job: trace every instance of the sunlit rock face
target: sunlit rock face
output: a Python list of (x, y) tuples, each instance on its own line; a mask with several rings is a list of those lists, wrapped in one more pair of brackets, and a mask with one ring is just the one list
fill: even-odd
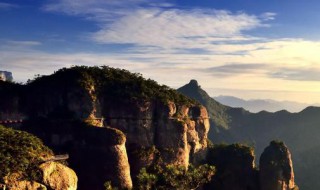
[(291, 158), (291, 154), (285, 144), (281, 142), (272, 141), (269, 146), (265, 149), (260, 158), (260, 186), (261, 190), (289, 190), (298, 189), (295, 184), (293, 167)]
[[(124, 104), (120, 102), (114, 103), (108, 101), (108, 105), (101, 108), (103, 116), (105, 117), (105, 124), (120, 130), (127, 136), (127, 147), (129, 152), (136, 151), (137, 147), (144, 148), (150, 148), (154, 146), (157, 150), (159, 150), (165, 162), (168, 163), (187, 167), (191, 163), (195, 163), (199, 162), (205, 158), (205, 150), (207, 146), (207, 135), (210, 127), (207, 112), (203, 106), (197, 105), (180, 105), (173, 102), (149, 101), (143, 102), (133, 102)], [(141, 165), (136, 171), (147, 165), (147, 163)], [(107, 102), (104, 100), (100, 102)]]
[[(105, 181), (111, 181), (113, 185), (123, 188), (132, 188), (132, 176), (136, 176), (140, 169), (151, 163), (155, 156), (151, 155), (143, 158), (135, 157), (134, 153), (143, 149), (146, 150), (155, 148), (160, 154), (165, 164), (172, 164), (187, 167), (190, 163), (197, 164), (204, 160), (206, 155), (207, 139), (209, 128), (209, 118), (206, 108), (168, 87), (162, 86), (153, 81), (144, 79), (139, 75), (130, 73), (126, 71), (106, 67), (98, 68), (77, 67), (69, 69), (62, 69), (53, 75), (41, 77), (25, 85), (17, 86), (19, 92), (14, 91), (7, 98), (8, 102), (17, 102), (16, 104), (4, 106), (9, 110), (15, 110), (9, 112), (23, 115), (24, 122), (22, 128), (35, 134), (44, 140), (46, 144), (59, 152), (67, 152), (70, 156), (69, 163), (79, 177), (78, 189), (101, 189)], [(0, 116), (6, 117), (6, 111), (0, 110)], [(7, 103), (0, 100), (0, 105)], [(13, 96), (17, 100), (12, 100)]]
[(57, 190), (59, 189), (72, 190), (76, 190), (77, 188), (77, 183), (78, 179), (76, 173), (71, 169), (67, 167), (62, 164), (55, 162), (48, 162), (40, 165), (40, 167), (42, 174), (43, 178), (42, 180), (45, 185), (51, 189)]

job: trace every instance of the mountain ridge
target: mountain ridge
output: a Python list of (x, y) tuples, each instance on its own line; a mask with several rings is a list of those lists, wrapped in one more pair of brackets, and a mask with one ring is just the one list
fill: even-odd
[(250, 111), (250, 112), (257, 113), (261, 111), (276, 112), (282, 110), (286, 110), (292, 113), (300, 112), (304, 109), (309, 106), (318, 106), (318, 104), (310, 104), (291, 101), (278, 101), (270, 99), (251, 99), (247, 100), (239, 98), (232, 96), (225, 96), (221, 95), (221, 96), (214, 97), (212, 98), (223, 104), (232, 107), (242, 107)]
[[(290, 170), (290, 176), (294, 176), (289, 149), (285, 154), (275, 158), (267, 156), (280, 167), (258, 170), (254, 163), (255, 157), (253, 148), (242, 144), (223, 145), (211, 144), (207, 137), (210, 128), (209, 117), (218, 126), (214, 128), (227, 131), (233, 128), (225, 128), (221, 123), (229, 126), (233, 121), (226, 117), (230, 108), (210, 99), (196, 81), (191, 81), (190, 86), (196, 89), (197, 97), (206, 97), (201, 101), (214, 111), (210, 117), (207, 109), (196, 100), (189, 98), (174, 90), (149, 79), (145, 79), (139, 74), (120, 69), (111, 68), (106, 66), (96, 67), (75, 66), (71, 68), (63, 68), (48, 76), (40, 76), (26, 84), (17, 84), (0, 80), (0, 120), (23, 119), (20, 126), (12, 126), (31, 133), (42, 139), (44, 143), (54, 151), (68, 153), (70, 167), (74, 169), (79, 179), (78, 189), (99, 189), (117, 187), (121, 189), (129, 189), (133, 187), (139, 189), (195, 189), (206, 183), (210, 186), (216, 187), (220, 190), (247, 189), (259, 190), (261, 186), (273, 185), (280, 188), (282, 184), (295, 185), (294, 178), (284, 177), (280, 175), (276, 177), (276, 181), (267, 180), (260, 183), (259, 174), (284, 173)], [(285, 144), (277, 143), (279, 145), (271, 149), (276, 152), (288, 149)], [(251, 114), (243, 109), (232, 109), (242, 114)], [(268, 164), (268, 160), (260, 162)]]
[[(278, 111), (273, 113), (271, 112), (263, 111), (256, 113), (252, 113), (242, 108), (233, 108), (219, 103), (208, 95), (200, 86), (199, 84), (196, 86), (189, 83), (178, 89), (178, 91), (201, 102), (206, 106), (210, 116), (211, 129), (208, 135), (210, 140), (216, 143), (232, 143), (239, 142), (246, 143), (256, 148), (257, 155), (260, 155), (269, 142), (275, 139), (283, 140), (287, 144), (291, 151), (293, 156), (293, 160), (296, 170), (297, 182), (302, 189), (309, 190), (320, 189), (320, 181), (315, 177), (317, 173), (320, 173), (320, 169), (316, 167), (317, 163), (320, 163), (320, 159), (315, 156), (310, 160), (310, 150), (320, 146), (320, 128), (317, 126), (320, 126), (320, 107), (310, 106), (297, 113), (291, 113), (285, 110)], [(306, 162), (303, 162), (304, 152), (308, 152), (309, 158)], [(221, 126), (215, 120), (223, 119), (226, 126)], [(209, 105), (213, 102), (216, 107)], [(196, 84), (194, 81), (192, 84)]]

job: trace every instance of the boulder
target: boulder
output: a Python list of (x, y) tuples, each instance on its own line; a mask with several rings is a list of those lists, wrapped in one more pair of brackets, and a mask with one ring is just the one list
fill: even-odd
[(34, 181), (21, 180), (23, 181), (16, 181), (13, 183), (9, 185), (7, 189), (10, 190), (47, 190), (46, 186), (44, 186), (44, 185)]
[(66, 166), (60, 163), (54, 162), (47, 162), (40, 165), (40, 169), (42, 170), (43, 180), (44, 184), (52, 189), (57, 190), (76, 190), (77, 188), (77, 183), (78, 179), (74, 171)]
[(17, 172), (18, 173), (13, 173), (5, 177), (4, 176), (4, 180), (5, 184), (2, 184), (1, 183), (0, 188), (4, 189), (13, 190), (44, 190), (48, 189), (44, 185), (34, 181), (23, 180), (21, 173)]

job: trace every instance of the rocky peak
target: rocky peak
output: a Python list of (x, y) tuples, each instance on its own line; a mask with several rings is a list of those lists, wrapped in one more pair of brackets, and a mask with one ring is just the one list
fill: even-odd
[(261, 190), (292, 190), (297, 189), (294, 181), (294, 177), (293, 166), (291, 158), (291, 154), (286, 145), (282, 142), (272, 141), (269, 146), (265, 149), (260, 158), (260, 184)]
[(229, 119), (227, 115), (226, 111), (228, 107), (221, 104), (212, 98), (210, 96), (207, 92), (203, 90), (196, 80), (192, 79), (189, 83), (177, 89), (179, 92), (188, 97), (192, 98), (196, 100), (206, 107), (207, 110), (210, 118), (210, 124), (212, 128), (210, 138), (216, 140), (218, 135), (219, 134), (212, 134), (216, 131), (220, 131), (222, 129), (226, 129), (230, 126), (228, 126), (228, 121)]
[(191, 80), (190, 80), (189, 84), (190, 86), (198, 88), (199, 87), (198, 82), (197, 80), (193, 79)]

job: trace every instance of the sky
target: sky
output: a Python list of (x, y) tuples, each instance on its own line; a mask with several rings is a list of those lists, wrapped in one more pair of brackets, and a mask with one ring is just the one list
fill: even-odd
[(75, 65), (84, 65), (93, 66), (106, 65), (140, 73), (146, 78), (150, 78), (174, 88), (180, 87), (194, 78), (211, 96), (228, 95), (246, 99), (264, 99), (285, 100), (309, 103), (320, 103), (320, 14), (318, 10), (320, 1), (316, 0), (300, 1), (302, 0), (197, 0), (86, 0), (0, 0), (0, 70), (12, 71), (16, 82), (25, 82), (38, 74), (44, 75), (51, 74), (58, 69)]

